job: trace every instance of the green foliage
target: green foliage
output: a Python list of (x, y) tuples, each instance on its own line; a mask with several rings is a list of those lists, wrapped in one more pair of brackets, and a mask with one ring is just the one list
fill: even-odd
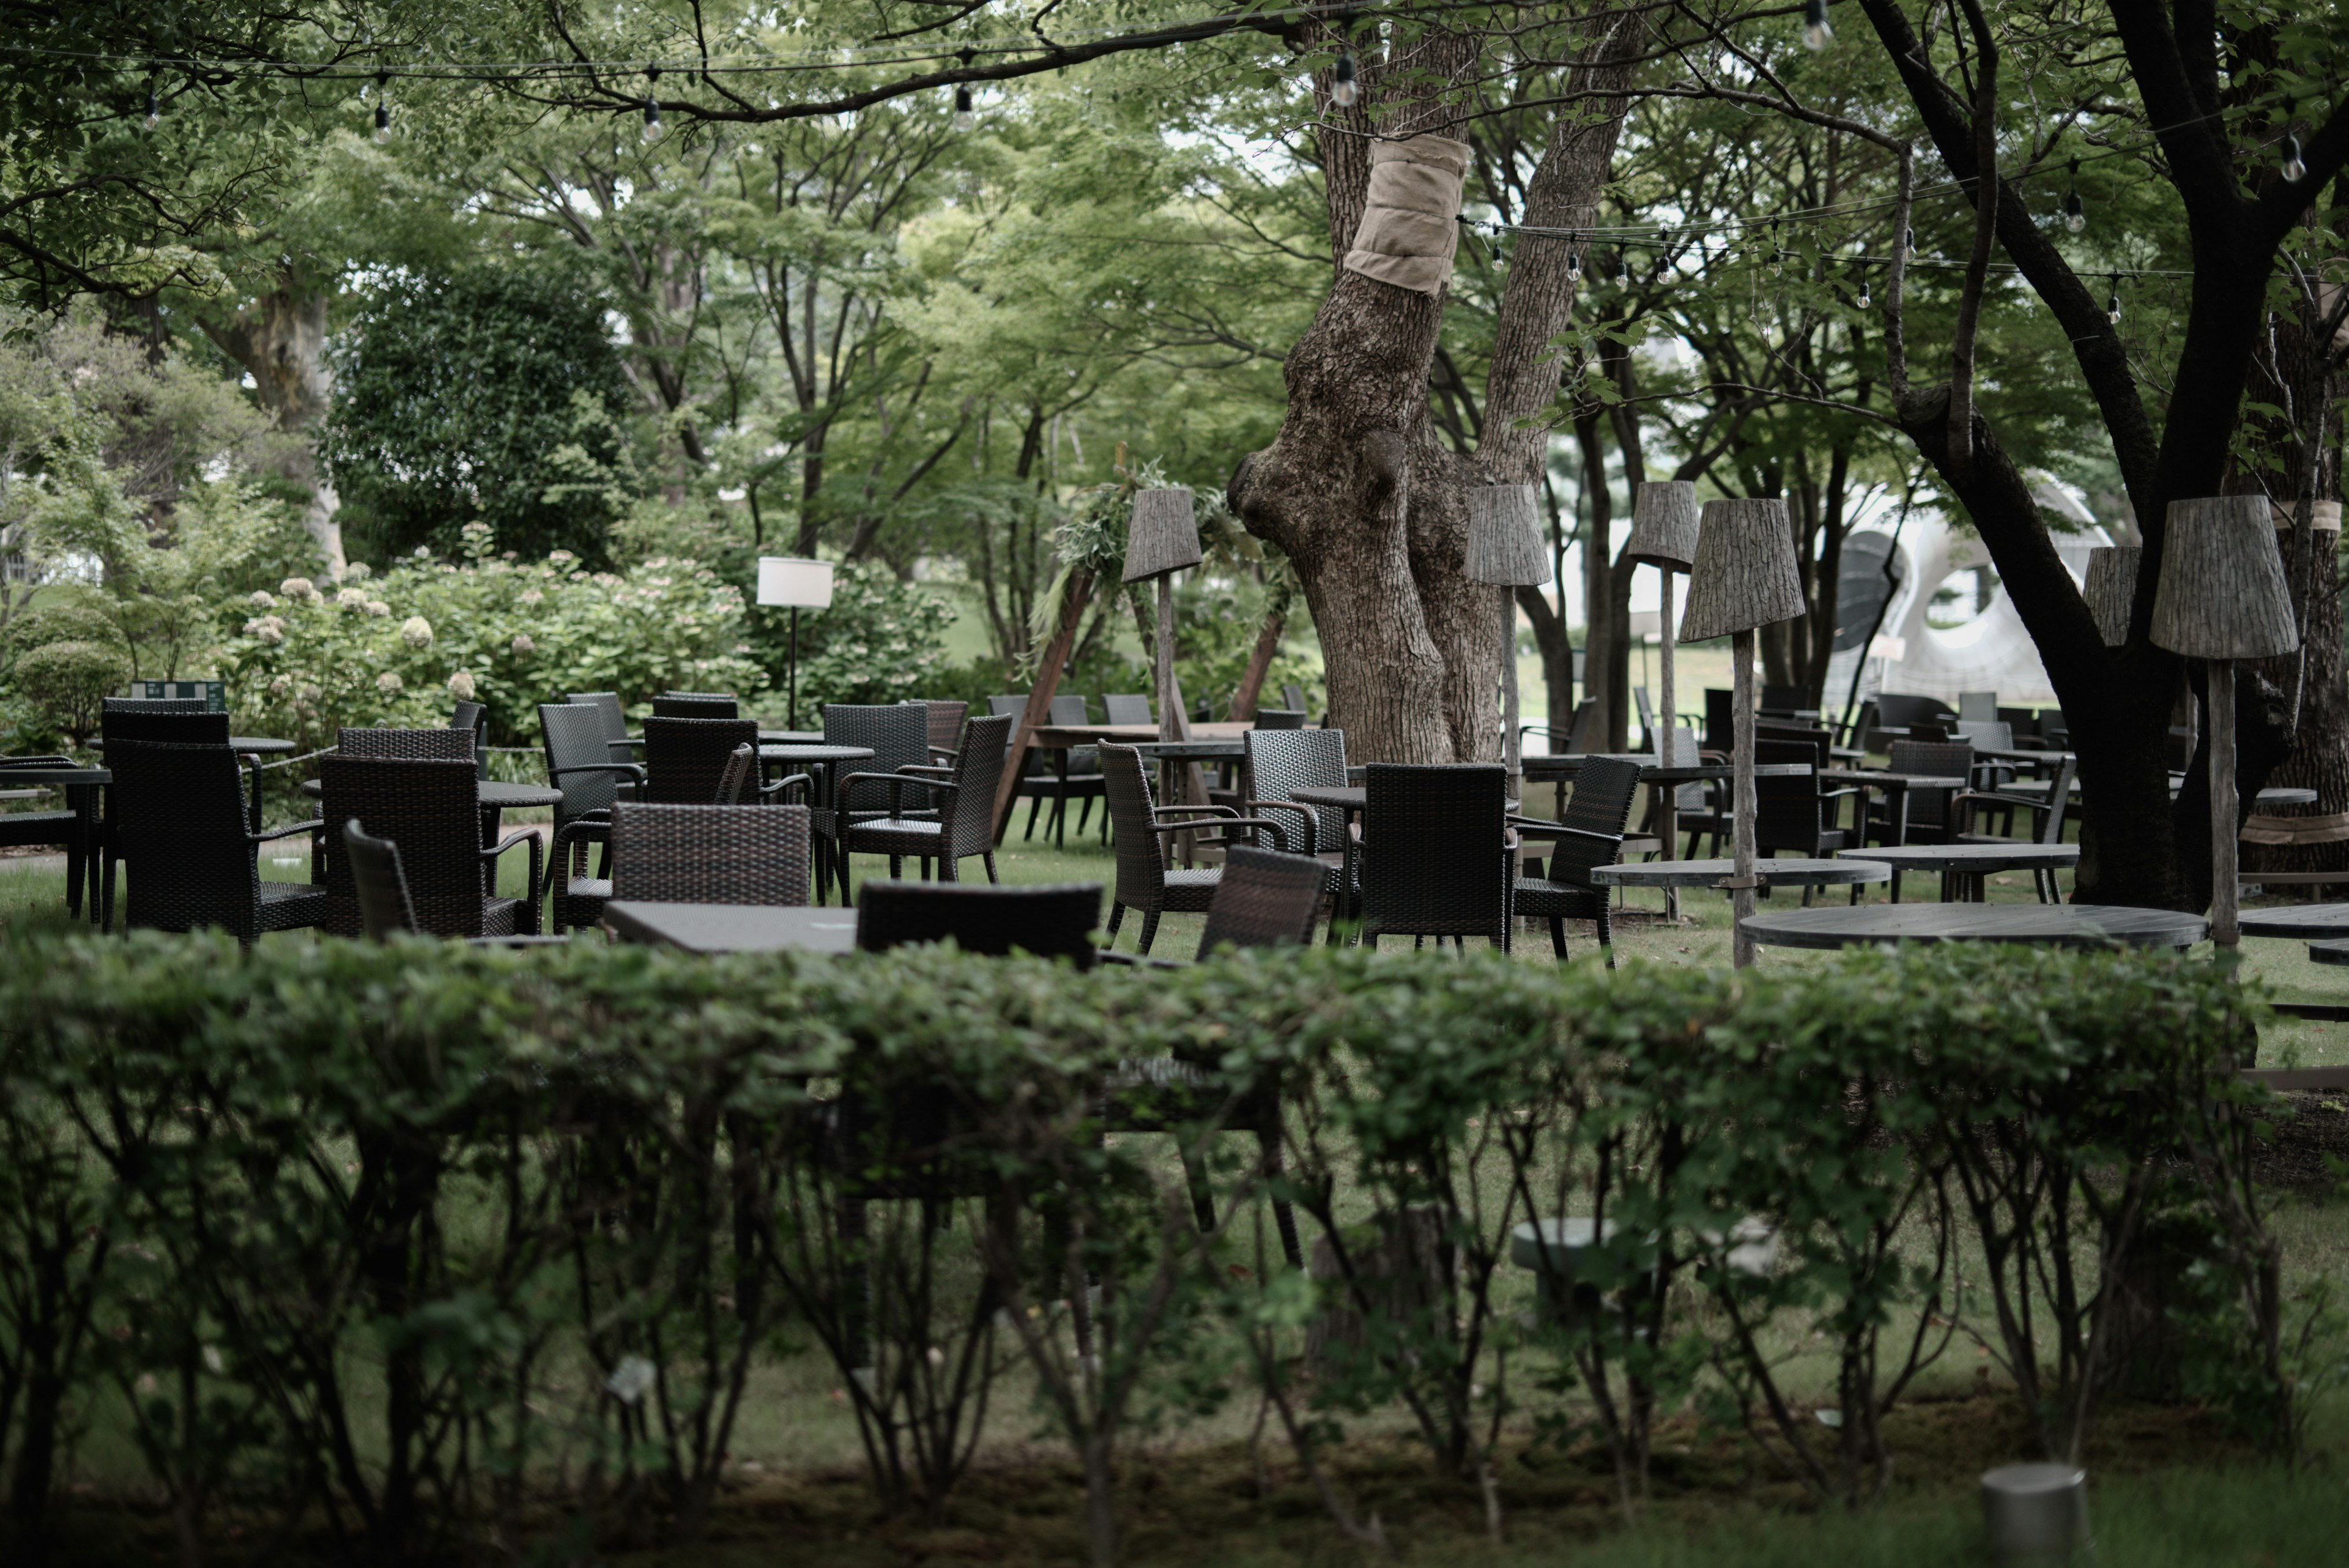
[(344, 504), (343, 524), (354, 549), (364, 555), (403, 555), (419, 546), (454, 556), (465, 524), (481, 521), (522, 554), (535, 558), (559, 547), (602, 565), (608, 530), (638, 489), (623, 421), (629, 400), (618, 352), (607, 337), (601, 299), (557, 267), (470, 268), (449, 274), (401, 274), (379, 279), (333, 350), (336, 391), (320, 445)]
[(127, 648), (120, 626), (93, 594), (67, 592), (17, 615), (0, 633), (0, 658), (11, 661), (34, 649), (52, 643), (73, 641), (98, 643)]
[(118, 692), (131, 678), (132, 663), (119, 640), (67, 640), (42, 644), (18, 658), (10, 674), (13, 690), (79, 745), (98, 729), (104, 698)]
[[(800, 701), (803, 719), (825, 703), (893, 703), (908, 699), (938, 697), (947, 668), (943, 636), (955, 616), (951, 606), (936, 593), (900, 579), (880, 564), (851, 561), (835, 567), (832, 605), (821, 612), (801, 612)], [(788, 611), (760, 611), (768, 639), (767, 670), (780, 681), (781, 639), (788, 637)]]
[(474, 522), (460, 532), (467, 557), (462, 566), (412, 555), (378, 574), (356, 562), (338, 585), (290, 576), (274, 592), (256, 589), (238, 609), (244, 619), (222, 653), (237, 722), (313, 747), (331, 743), (340, 725), (440, 723), (459, 698), (484, 701), (499, 744), (536, 740), (535, 705), (576, 691), (614, 691), (636, 704), (667, 688), (757, 692), (763, 680), (746, 640), (741, 594), (696, 561), (653, 558), (626, 574), (592, 572), (566, 550), (528, 566), (496, 556), (487, 525)]

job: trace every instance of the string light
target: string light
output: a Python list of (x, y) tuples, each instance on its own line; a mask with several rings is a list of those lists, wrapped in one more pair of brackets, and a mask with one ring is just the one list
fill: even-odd
[(975, 128), (975, 116), (972, 96), (968, 85), (956, 88), (952, 128), (957, 132), (968, 132)]
[(1570, 250), (1568, 264), (1568, 275), (1570, 283), (1578, 283), (1582, 275), (1583, 265), (1581, 254), (1578, 251)]
[[(656, 140), (663, 134), (659, 103), (657, 96), (649, 91), (645, 101), (642, 137), (647, 144)], [(656, 87), (660, 74), (659, 67), (647, 67), (647, 75), (649, 88)]]
[(1870, 308), (1872, 304), (1870, 286), (1864, 270), (1859, 279), (1857, 301), (1857, 307), (1863, 310)]
[(2307, 171), (2303, 160), (2301, 143), (2296, 134), (2287, 133), (2282, 141), (2282, 176), (2286, 182), (2297, 183), (2305, 178)]
[(1333, 105), (1341, 109), (1354, 106), (1360, 96), (1357, 62), (1350, 47), (1341, 51), (1333, 67), (1330, 99)]
[(2120, 322), (2122, 315), (2121, 298), (2118, 291), (2119, 275), (2114, 274), (2110, 280), (2110, 289), (2106, 312), (2108, 324), (2116, 325)]
[(390, 137), (390, 122), (388, 105), (388, 75), (379, 74), (377, 79), (377, 99), (374, 110), (374, 140), (379, 144), (387, 143)]
[(2083, 232), (2086, 225), (2083, 205), (2076, 185), (2079, 159), (2075, 157), (2070, 160), (2071, 183), (2064, 201), (2064, 223), (2067, 231), (2075, 234)]
[(144, 128), (150, 131), (157, 130), (160, 121), (160, 100), (157, 92), (151, 88), (147, 92)]
[(1628, 254), (1628, 250), (1619, 247), (1617, 282), (1619, 286), (1629, 287), (1632, 282), (1632, 274)]
[(1814, 52), (1822, 51), (1832, 41), (1834, 35), (1828, 17), (1827, 0), (1807, 0), (1803, 40), (1806, 47)]

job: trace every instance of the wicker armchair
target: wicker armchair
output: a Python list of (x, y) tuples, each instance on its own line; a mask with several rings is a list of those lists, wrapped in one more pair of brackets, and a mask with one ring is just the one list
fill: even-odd
[[(2050, 845), (2062, 844), (2072, 784), (2076, 772), (2076, 760), (2067, 755), (2060, 763), (2044, 798), (1992, 792), (1969, 792), (1958, 794), (1951, 804), (1959, 830), (1955, 842), (1965, 844), (1994, 844), (2030, 842)], [(1970, 831), (1976, 814), (2001, 813), (2011, 825), (2013, 813), (2018, 810), (2031, 813), (2034, 826), (2030, 840), (2018, 840), (2010, 836)], [(2033, 867), (2034, 888), (2042, 903), (2060, 902), (2060, 889), (2054, 867)]]
[[(1889, 793), (1872, 806), (1861, 840), (1886, 845), (1950, 842), (1954, 830), (1949, 796), (1956, 792), (1909, 790)], [(1974, 751), (1970, 743), (1900, 740), (1891, 742), (1888, 772), (1898, 774), (1971, 778)]]
[(710, 720), (734, 720), (740, 717), (738, 700), (732, 694), (714, 693), (668, 692), (655, 697), (652, 705), (653, 717)]
[(613, 692), (567, 693), (566, 704), (592, 706), (596, 711), (609, 753), (603, 760), (617, 763), (632, 762), (634, 749), (633, 739), (628, 732), (626, 713), (617, 694)]
[(951, 761), (959, 751), (961, 731), (970, 706), (968, 701), (945, 700), (916, 700), (913, 704), (925, 710), (930, 763), (941, 764)]
[[(326, 890), (313, 885), (264, 881), (258, 871), (258, 846), (266, 841), (311, 833), (306, 821), (266, 834), (250, 829), (238, 761), (227, 745), (122, 739), (107, 748), (113, 807), (119, 814), (108, 847), (127, 872), (124, 926), (180, 931), (214, 926), (226, 928), (248, 946), (264, 932), (320, 925), (328, 914)], [(105, 919), (110, 929), (114, 898), (110, 877), (103, 893)]]
[(1047, 958), (1067, 958), (1080, 970), (1092, 967), (1097, 950), (1091, 937), (1099, 922), (1102, 888), (1097, 882), (999, 887), (868, 878), (858, 893), (857, 945), (862, 951), (884, 951), (900, 946), (953, 940), (963, 951), (995, 956), (1022, 951)]
[[(207, 711), (199, 699), (107, 699), (101, 715), (101, 739), (107, 748), (125, 741), (226, 746), (230, 740), (228, 713)], [(97, 827), (100, 886), (109, 891), (104, 902), (109, 905), (119, 857), (111, 842), (129, 805), (118, 793), (109, 790), (104, 802), (105, 818)], [(257, 757), (245, 764), (250, 768), (246, 811), (247, 831), (258, 833), (262, 827), (260, 775)], [(68, 878), (72, 877), (75, 857), (69, 855)]]
[[(367, 836), (356, 819), (346, 823), (343, 832), (344, 849), (350, 865), (365, 935), (374, 940), (385, 940), (396, 935), (420, 935), (397, 845), (390, 840)], [(508, 947), (564, 944), (568, 939), (561, 936), (515, 935), (467, 939), (473, 945)]]
[(1367, 769), (1364, 818), (1357, 855), (1363, 940), (1374, 947), (1381, 935), (1452, 937), (1458, 945), (1469, 935), (1482, 935), (1505, 951), (1509, 948), (1516, 846), (1506, 811), (1506, 771), (1498, 764), (1372, 764)]
[[(1796, 764), (1811, 771), (1796, 775), (1756, 778), (1756, 848), (1764, 856), (1785, 850), (1803, 857), (1826, 857), (1855, 845), (1856, 832), (1837, 826), (1843, 802), (1857, 795), (1856, 789), (1825, 789), (1818, 776), (1823, 740), (1756, 740), (1754, 747), (1756, 765)], [(1852, 901), (1857, 903), (1859, 886), (1852, 887)]]
[[(337, 753), (321, 759), (322, 795), (326, 822), (361, 822), (363, 833), (398, 844), (419, 930), (453, 937), (502, 936), (537, 929), (537, 894), (541, 878), (541, 842), (533, 829), (517, 829), (489, 848), (481, 844), (479, 784), (470, 760), (349, 756)], [(326, 835), (326, 930), (337, 935), (358, 936), (363, 929), (343, 835)], [(529, 896), (521, 899), (490, 897), (498, 858), (516, 846), (528, 846)]]
[[(874, 753), (859, 769), (864, 774), (895, 775), (909, 768), (932, 766), (926, 710), (905, 704), (827, 704), (821, 710), (825, 744), (865, 747)], [(819, 871), (820, 883), (836, 877), (847, 900), (847, 853), (842, 846), (842, 824), (854, 817), (886, 815), (924, 821), (935, 820), (934, 800), (926, 788), (906, 792), (901, 785), (895, 795), (869, 786), (852, 793), (841, 778), (832, 792), (832, 807), (815, 812), (813, 825), (823, 859)]]
[[(538, 710), (550, 786), (562, 790), (563, 798), (554, 810), (554, 831), (547, 878), (553, 888), (550, 919), (555, 931), (597, 923), (609, 891), (610, 857), (608, 846), (609, 810), (623, 788), (640, 789), (646, 779), (645, 768), (634, 762), (613, 760), (609, 726), (618, 709), (615, 701), (609, 715), (596, 703), (542, 704)], [(604, 845), (597, 876), (586, 876), (585, 851), (590, 844)]]
[(454, 704), (448, 729), (469, 732), (473, 734), (477, 777), (487, 779), (487, 712), (485, 705), (478, 701), (460, 701)]
[(804, 805), (680, 805), (619, 802), (610, 812), (611, 898), (625, 900), (801, 907), (810, 903), (810, 812)]
[(1106, 722), (1116, 725), (1152, 724), (1155, 722), (1149, 696), (1138, 694), (1105, 694), (1103, 700)]
[(1609, 890), (1590, 883), (1590, 869), (1619, 859), (1640, 781), (1640, 765), (1618, 759), (1599, 756), (1582, 765), (1567, 807), (1556, 823), (1521, 817), (1513, 820), (1521, 836), (1554, 843), (1546, 873), (1516, 877), (1513, 890), (1516, 913), (1547, 919), (1557, 958), (1568, 958), (1563, 919), (1586, 919), (1595, 921), (1597, 937), (1609, 968), (1615, 968)]
[[(1081, 801), (1079, 831), (1081, 839), (1094, 801), (1106, 798), (1098, 750), (1089, 746), (1071, 748), (1059, 758), (1048, 758), (1040, 752), (1030, 771), (1022, 777), (1020, 793), (1030, 800), (1030, 810), (1022, 840), (1031, 838), (1042, 804), (1049, 799), (1053, 806), (1045, 828), (1058, 847), (1065, 848), (1065, 806), (1070, 800)], [(1085, 725), (1091, 722), (1083, 696), (1071, 694), (1052, 697), (1049, 721), (1055, 725)], [(1102, 835), (1106, 843), (1109, 818), (1105, 808)]]
[[(958, 881), (960, 860), (981, 856), (989, 884), (999, 881), (993, 854), (993, 806), (1005, 760), (1006, 742), (1014, 721), (1009, 716), (991, 715), (968, 722), (960, 753), (952, 768), (913, 765), (893, 774), (858, 773), (839, 780), (836, 798), (845, 800), (857, 790), (868, 800), (878, 788), (887, 790), (890, 810), (885, 815), (843, 815), (838, 823), (839, 877), (843, 900), (849, 896), (850, 855), (860, 852), (889, 857), (892, 880), (897, 879), (906, 857), (936, 863), (940, 881)], [(916, 790), (945, 797), (936, 816), (899, 811), (901, 794)]]
[(1229, 807), (1215, 805), (1156, 808), (1140, 753), (1135, 747), (1106, 744), (1100, 747), (1116, 854), (1117, 881), (1106, 934), (1112, 946), (1127, 909), (1143, 916), (1137, 951), (1146, 956), (1153, 945), (1162, 913), (1208, 911), (1225, 868), (1169, 868), (1163, 835), (1185, 830), (1219, 832), (1244, 826), (1260, 828), (1272, 836), (1277, 850), (1287, 850), (1288, 826), (1268, 817), (1244, 817)]
[(345, 757), (409, 760), (460, 760), (471, 763), (475, 757), (474, 733), (471, 729), (430, 728), (374, 728), (345, 727), (337, 731), (336, 753)]
[(800, 804), (806, 805), (806, 796), (812, 792), (813, 779), (806, 774), (792, 774), (771, 784), (760, 783), (760, 760), (756, 747), (747, 742), (737, 746), (728, 758), (712, 805), (728, 805), (770, 802), (783, 803), (783, 797), (796, 789), (803, 796)]
[(201, 712), (209, 711), (202, 698), (132, 698), (107, 697), (102, 700), (102, 715), (121, 713), (159, 714)]
[(657, 713), (645, 722), (644, 742), (646, 784), (638, 798), (655, 804), (705, 805), (715, 803), (731, 755), (740, 745), (758, 745), (758, 728), (755, 721), (733, 718), (665, 716)]
[(1299, 853), (1341, 860), (1346, 845), (1342, 815), (1327, 817), (1294, 801), (1294, 791), (1302, 788), (1344, 788), (1348, 782), (1344, 732), (1336, 730), (1258, 730), (1245, 732), (1241, 791), (1244, 810), (1292, 824), (1292, 841)]
[(1210, 901), (1197, 954), (1203, 960), (1220, 948), (1265, 948), (1309, 944), (1327, 884), (1324, 868), (1318, 860), (1233, 844), (1226, 848), (1224, 873)]

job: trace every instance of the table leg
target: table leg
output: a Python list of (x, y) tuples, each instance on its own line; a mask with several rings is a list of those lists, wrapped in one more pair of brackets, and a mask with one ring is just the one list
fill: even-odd
[[(1652, 784), (1653, 815), (1661, 843), (1661, 859), (1668, 862), (1677, 859), (1677, 784)], [(1666, 916), (1669, 920), (1678, 923), (1680, 913), (1677, 887), (1668, 885), (1665, 889)]]

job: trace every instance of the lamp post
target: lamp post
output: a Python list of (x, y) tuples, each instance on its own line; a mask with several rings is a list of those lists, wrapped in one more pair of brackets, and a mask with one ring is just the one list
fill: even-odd
[(827, 609), (833, 599), (833, 564), (819, 560), (780, 557), (759, 557), (756, 601), (761, 606), (791, 608), (787, 728), (798, 729), (796, 698), (797, 627), (801, 608)]
[(1519, 727), (1520, 703), (1515, 645), (1516, 614), (1514, 589), (1518, 587), (1541, 587), (1553, 579), (1550, 565), (1539, 534), (1537, 492), (1532, 484), (1497, 484), (1472, 487), (1467, 493), (1468, 524), (1464, 574), (1471, 580), (1501, 587), (1501, 659), (1504, 699), (1504, 753), (1509, 788), (1515, 798), (1523, 799)]
[(2223, 950), (2238, 946), (2238, 801), (2235, 774), (2234, 662), (2289, 654), (2299, 646), (2297, 625), (2265, 499), (2255, 495), (2176, 500), (2169, 505), (2150, 637), (2155, 645), (2207, 663), (2207, 734), (2212, 866), (2211, 938)]
[(1754, 633), (1759, 627), (1801, 617), (1807, 613), (1795, 556), (1789, 514), (1783, 500), (1740, 498), (1711, 501), (1703, 504), (1687, 608), (1679, 632), (1682, 642), (1732, 636), (1733, 673), (1733, 875), (1723, 885), (1733, 894), (1733, 961), (1739, 968), (1751, 966), (1755, 948), (1744, 925), (1754, 910), (1755, 838)]
[[(1133, 496), (1123, 577), (1127, 584), (1154, 579), (1156, 585), (1155, 680), (1161, 742), (1178, 742), (1187, 738), (1187, 728), (1176, 693), (1174, 665), (1174, 647), (1172, 573), (1198, 565), (1203, 557), (1190, 490), (1171, 487), (1137, 491)], [(1192, 784), (1197, 765), (1192, 763), (1183, 777), (1183, 796), (1189, 805), (1206, 803), (1204, 778)], [(1187, 864), (1192, 840), (1187, 833), (1177, 839)], [(1162, 784), (1173, 783), (1171, 775), (1162, 774)]]
[[(1660, 573), (1659, 658), (1661, 728), (1657, 753), (1661, 766), (1675, 766), (1676, 719), (1674, 618), (1675, 573), (1689, 570), (1694, 562), (1700, 529), (1700, 514), (1693, 483), (1682, 481), (1642, 483), (1635, 498), (1634, 525), (1624, 550), (1630, 560), (1654, 566)], [(1668, 809), (1663, 826), (1667, 857), (1675, 829)]]

